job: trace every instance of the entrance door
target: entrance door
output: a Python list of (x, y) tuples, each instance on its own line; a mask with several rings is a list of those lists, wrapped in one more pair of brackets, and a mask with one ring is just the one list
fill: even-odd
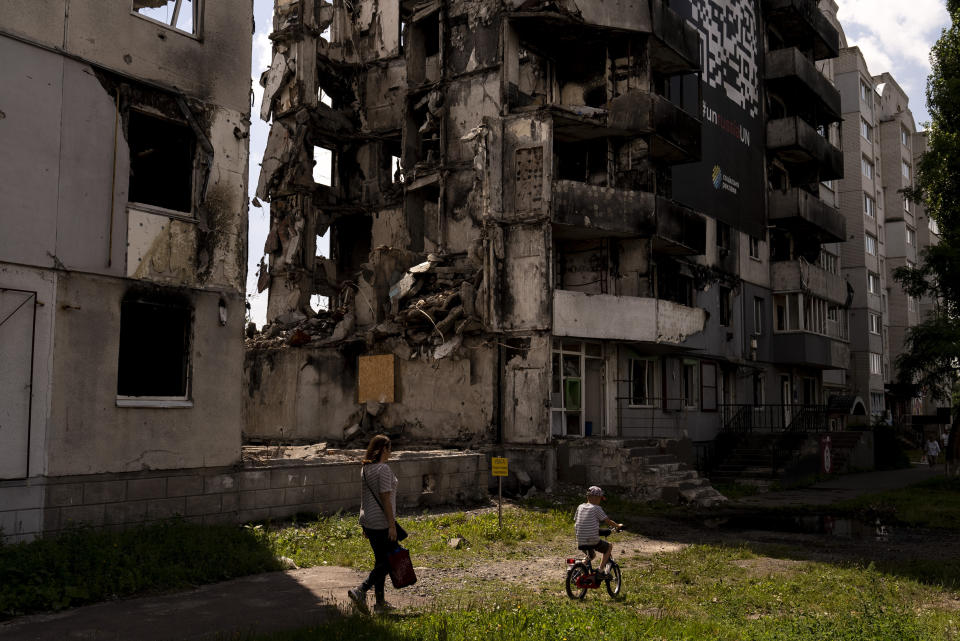
[(31, 386), (33, 351), (33, 334), (36, 293), (17, 290), (0, 289), (0, 479), (10, 479), (25, 478), (28, 474), (28, 455), (30, 426)]
[(603, 389), (604, 385), (603, 375), (604, 365), (603, 360), (588, 357), (585, 361), (586, 377), (585, 382), (585, 413), (584, 436), (599, 436), (603, 433), (604, 397)]

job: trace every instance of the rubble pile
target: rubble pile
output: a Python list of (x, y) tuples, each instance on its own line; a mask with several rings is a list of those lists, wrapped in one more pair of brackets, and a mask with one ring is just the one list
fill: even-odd
[[(384, 253), (403, 262), (401, 254), (389, 248), (378, 248), (356, 282), (343, 285), (332, 309), (285, 316), (265, 326), (258, 333), (253, 325), (248, 326), (246, 345), (248, 349), (273, 349), (291, 347), (320, 347), (361, 340), (372, 346), (390, 338), (400, 338), (409, 348), (408, 358), (420, 354), (436, 359), (449, 357), (462, 345), (464, 337), (481, 333), (484, 327), (477, 310), (477, 291), (482, 279), (482, 269), (466, 254), (442, 256), (434, 254), (404, 270), (398, 279), (395, 261), (383, 260)], [(386, 296), (377, 295), (385, 289)]]

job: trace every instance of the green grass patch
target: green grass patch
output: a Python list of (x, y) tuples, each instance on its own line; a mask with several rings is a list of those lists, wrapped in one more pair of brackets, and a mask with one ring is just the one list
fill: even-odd
[[(489, 510), (472, 513), (456, 512), (438, 515), (426, 515), (398, 519), (411, 536), (403, 543), (421, 563), (437, 566), (458, 566), (485, 560), (521, 558), (547, 548), (562, 539), (572, 540), (573, 532), (572, 512), (557, 507), (532, 509), (508, 505), (503, 508), (503, 526), (499, 528), (497, 510)], [(279, 525), (262, 525), (249, 528), (262, 543), (274, 550), (276, 554), (291, 558), (301, 567), (332, 565), (351, 567), (366, 567), (371, 561), (371, 551), (354, 513), (325, 516)], [(463, 538), (467, 542), (461, 549), (453, 550), (447, 545), (451, 538)]]
[(745, 549), (697, 545), (679, 552), (659, 555), (652, 559), (624, 559), (624, 597), (614, 602), (603, 591), (591, 591), (583, 603), (560, 596), (560, 577), (548, 594), (533, 589), (504, 596), (503, 592), (485, 593), (480, 585), (472, 595), (462, 595), (460, 608), (445, 600), (441, 606), (388, 618), (346, 617), (325, 625), (293, 632), (255, 637), (258, 641), (362, 640), (420, 640), (453, 641), (483, 639), (506, 641), (597, 639), (704, 639), (772, 641), (832, 639), (838, 641), (955, 641), (959, 636), (956, 594), (886, 574), (872, 566), (841, 567), (816, 562), (783, 562), (757, 556)]
[(955, 530), (960, 529), (960, 479), (949, 479), (939, 476), (908, 487), (860, 497), (835, 504), (830, 510), (871, 516), (876, 514), (906, 525), (921, 527), (938, 528)]
[(135, 528), (119, 532), (83, 529), (70, 530), (57, 537), (0, 547), (0, 619), (34, 612), (54, 610), (146, 592), (178, 589), (278, 569), (278, 565), (271, 550), (247, 530), (233, 526), (200, 526), (174, 520), (160, 524)]

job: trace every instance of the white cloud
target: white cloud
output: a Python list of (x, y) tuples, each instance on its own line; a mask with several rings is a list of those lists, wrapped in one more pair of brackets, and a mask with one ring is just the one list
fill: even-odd
[(918, 123), (927, 120), (924, 91), (929, 70), (929, 51), (949, 22), (944, 0), (837, 0), (839, 17), (849, 45), (859, 47), (872, 74), (890, 72), (910, 98), (910, 106)]

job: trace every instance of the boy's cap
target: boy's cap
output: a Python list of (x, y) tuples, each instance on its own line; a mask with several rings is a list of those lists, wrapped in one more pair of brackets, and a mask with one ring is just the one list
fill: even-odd
[(587, 496), (595, 496), (605, 498), (604, 490), (598, 486), (590, 486), (587, 491)]

